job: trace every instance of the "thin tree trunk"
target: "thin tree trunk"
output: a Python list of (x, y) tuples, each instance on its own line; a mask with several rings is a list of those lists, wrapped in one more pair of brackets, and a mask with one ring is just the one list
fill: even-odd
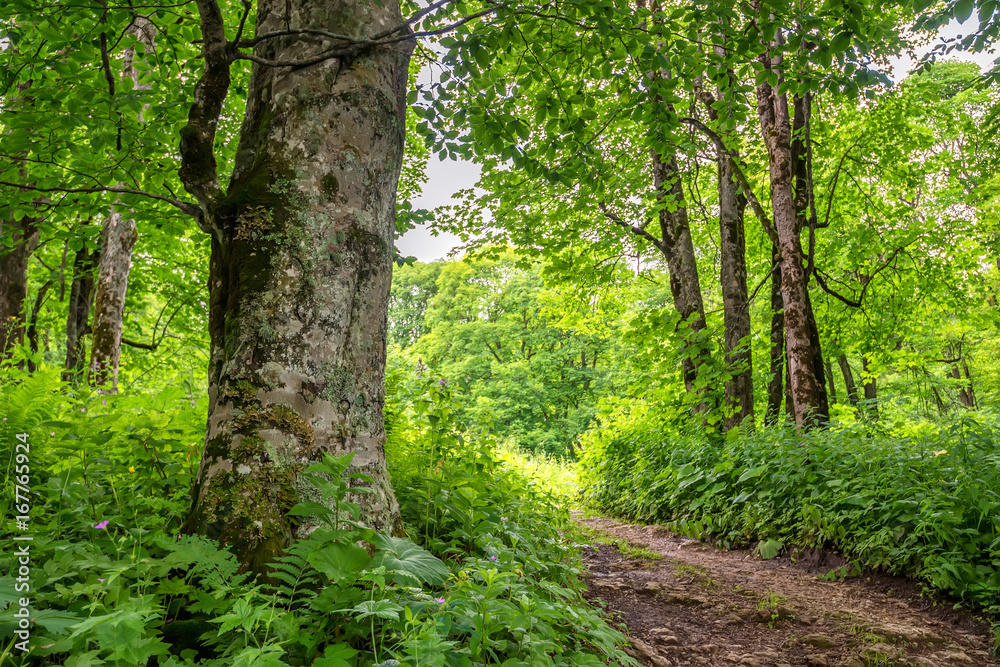
[(66, 332), (66, 342), (67, 354), (62, 377), (63, 381), (70, 381), (84, 368), (86, 361), (85, 351), (82, 340), (87, 331), (94, 283), (94, 271), (99, 262), (100, 250), (92, 251), (84, 247), (75, 253), (73, 276), (68, 304)]
[(876, 377), (872, 374), (868, 357), (869, 356), (862, 354), (863, 390), (866, 403), (866, 409), (870, 418), (877, 419), (879, 415), (877, 404), (877, 382)]
[(931, 385), (931, 389), (934, 396), (936, 405), (939, 412), (942, 416), (947, 414), (948, 410), (946, 405), (942, 399), (939, 392), (937, 388)]
[(788, 360), (787, 349), (786, 352), (784, 362), (785, 377), (784, 382), (785, 420), (790, 424), (796, 424), (796, 419), (794, 409), (794, 400), (792, 395), (790, 375), (790, 367)]
[[(212, 147), (215, 119), (229, 84), (224, 31), (217, 6), (200, 3), (206, 71), (198, 85), (181, 148), (186, 160), (181, 172), (186, 188), (198, 197), (205, 217), (202, 224), (213, 230), (210, 276), (209, 418), (204, 453), (185, 530), (208, 534), (231, 546), (246, 569), (259, 572), (304, 526), (287, 512), (310, 491), (298, 474), (325, 454), (354, 453), (352, 471), (370, 475), (372, 493), (351, 497), (362, 506), (361, 521), (374, 529), (394, 529), (400, 516), (385, 464), (384, 389), (388, 303), (391, 279), (396, 195), (405, 135), (406, 85), (412, 42), (404, 41), (344, 60), (332, 59), (305, 68), (272, 68), (254, 64), (233, 175), (227, 193), (218, 192)], [(340, 33), (401, 24), (398, 1), (365, 4), (340, 0), (258, 0), (258, 34), (299, 27)], [(316, 50), (315, 43), (297, 38), (266, 40), (255, 48), (257, 57), (281, 60), (300, 58)]]
[[(26, 335), (32, 356), (38, 352), (37, 323), (40, 311), (45, 299), (47, 293), (55, 280), (49, 279), (40, 288), (36, 298), (28, 320)], [(29, 372), (34, 373), (37, 367), (35, 363), (29, 359), (27, 363)]]
[[(0, 238), (6, 242), (0, 244), (0, 360), (9, 358), (14, 348), (23, 343), (25, 320), (25, 311), (28, 286), (28, 262), (38, 245), (40, 233), (38, 227), (39, 219), (32, 216), (15, 217), (12, 211), (0, 209)], [(31, 104), (31, 99), (27, 94), (31, 86), (31, 79), (17, 83), (13, 88), (16, 92), (2, 101), (6, 108), (13, 109)], [(27, 178), (23, 160), (15, 157), (14, 161), (20, 165), (22, 178)], [(7, 47), (16, 50), (16, 44)]]
[(784, 342), (784, 321), (781, 285), (780, 253), (776, 245), (772, 245), (772, 260), (774, 267), (771, 276), (771, 313), (770, 336), (770, 372), (768, 388), (768, 402), (764, 420), (766, 425), (773, 425), (778, 423), (784, 391), (784, 367), (785, 363)]
[(699, 366), (707, 356), (707, 350), (690, 342), (691, 337), (705, 329), (706, 322), (700, 284), (679, 168), (675, 156), (671, 155), (664, 157), (654, 151), (652, 156), (653, 164), (654, 187), (662, 207), (659, 213), (659, 219), (663, 244), (662, 250), (667, 262), (671, 289), (676, 309), (681, 319), (680, 330), (685, 338), (686, 353), (682, 362), (685, 386), (688, 392), (693, 392)]
[(832, 367), (832, 363), (828, 359), (824, 359), (824, 367), (829, 386), (829, 396), (831, 405), (837, 402), (837, 398), (836, 389)]
[[(741, 195), (734, 175), (731, 155), (725, 146), (716, 144), (721, 250), (720, 280), (723, 298), (724, 322), (724, 344), (727, 367), (737, 370), (725, 383), (725, 402), (727, 411), (732, 408), (733, 413), (724, 417), (722, 430), (727, 431), (738, 426), (745, 420), (754, 425), (754, 407), (752, 373), (752, 352), (750, 348), (751, 322), (749, 305), (745, 251), (744, 213), (747, 205), (746, 198)], [(703, 91), (702, 96), (710, 119), (717, 120), (718, 114), (711, 95)], [(724, 47), (716, 47), (716, 54), (724, 55)], [(725, 93), (720, 89), (720, 97)], [(730, 75), (731, 81), (736, 77)]]
[(113, 210), (103, 225), (101, 249), (97, 280), (93, 322), (89, 381), (95, 386), (106, 387), (113, 391), (117, 386), (125, 301), (133, 249), (138, 237), (135, 221), (127, 218), (119, 211)]
[(0, 222), (0, 237), (11, 237), (14, 245), (10, 248), (0, 244), (0, 358), (8, 358), (13, 348), (21, 344), (23, 340), (25, 320), (25, 300), (27, 296), (27, 275), (28, 261), (38, 244), (39, 232), (36, 219), (26, 216), (18, 220), (8, 217)]
[(976, 399), (971, 375), (967, 361), (963, 359), (962, 366), (963, 367), (966, 381), (965, 385), (960, 391), (960, 397), (963, 401), (963, 404), (970, 409), (976, 409)]
[[(800, 426), (826, 423), (830, 417), (823, 372), (822, 356), (807, 284), (802, 246), (800, 241), (801, 197), (797, 200), (794, 185), (793, 170), (798, 157), (792, 150), (792, 120), (786, 94), (778, 92), (765, 82), (756, 89), (762, 133), (769, 158), (770, 186), (773, 216), (781, 250), (782, 296), (784, 309), (785, 343), (789, 369), (789, 377), (795, 420)], [(760, 57), (767, 69), (780, 72), (780, 60), (772, 61), (769, 54)]]
[(837, 359), (845, 384), (845, 392), (850, 405), (856, 407), (859, 402), (859, 396), (851, 367), (845, 354), (839, 354)]

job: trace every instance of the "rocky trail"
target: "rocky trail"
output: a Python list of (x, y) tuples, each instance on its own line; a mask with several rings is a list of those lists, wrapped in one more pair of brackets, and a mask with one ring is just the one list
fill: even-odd
[[(867, 575), (829, 580), (820, 577), (842, 564), (826, 554), (804, 554), (795, 562), (786, 556), (764, 561), (749, 551), (722, 551), (699, 541), (681, 538), (658, 526), (630, 525), (604, 518), (576, 516), (576, 521), (596, 538), (584, 551), (590, 573), (588, 598), (602, 600), (615, 619), (625, 624), (633, 643), (632, 655), (644, 665), (658, 667), (689, 665), (743, 665), (747, 667), (855, 667), (1000, 665), (1000, 659), (991, 656), (988, 627), (969, 616), (920, 596), (919, 586), (909, 580), (879, 575)], [(628, 544), (623, 551), (607, 543), (612, 539)]]

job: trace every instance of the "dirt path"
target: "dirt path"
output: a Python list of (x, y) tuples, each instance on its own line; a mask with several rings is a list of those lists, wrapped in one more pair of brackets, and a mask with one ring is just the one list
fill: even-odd
[(676, 537), (661, 527), (629, 525), (607, 519), (575, 517), (580, 524), (664, 556), (656, 560), (624, 557), (618, 548), (604, 544), (585, 549), (586, 562), (591, 572), (589, 597), (602, 599), (626, 626), (635, 646), (634, 656), (644, 664), (656, 667), (687, 665), (743, 665), (749, 667), (855, 667), (1000, 665), (1000, 660), (990, 656), (987, 629), (969, 617), (920, 597), (918, 586), (908, 580), (875, 575), (829, 581), (818, 578), (833, 568), (816, 557), (793, 563), (787, 556), (764, 562), (748, 551), (721, 551), (697, 541)]

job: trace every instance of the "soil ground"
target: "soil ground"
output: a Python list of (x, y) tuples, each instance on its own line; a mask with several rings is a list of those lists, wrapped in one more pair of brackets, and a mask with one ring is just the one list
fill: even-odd
[(909, 580), (873, 574), (827, 580), (821, 577), (844, 563), (825, 553), (802, 554), (796, 562), (785, 556), (765, 561), (749, 551), (723, 551), (699, 541), (677, 537), (662, 527), (625, 524), (605, 518), (575, 516), (579, 524), (630, 544), (627, 554), (641, 547), (663, 558), (627, 558), (617, 547), (598, 543), (583, 550), (590, 572), (588, 598), (604, 600), (607, 610), (625, 625), (633, 643), (632, 655), (644, 665), (656, 667), (688, 665), (742, 665), (748, 667), (855, 667), (1000, 665), (1000, 659), (991, 656), (988, 628), (977, 620), (953, 609), (951, 604), (921, 597), (919, 586)]

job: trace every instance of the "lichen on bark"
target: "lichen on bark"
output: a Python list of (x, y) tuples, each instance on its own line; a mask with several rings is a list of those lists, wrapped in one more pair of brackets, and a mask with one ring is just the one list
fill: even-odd
[[(398, 508), (385, 467), (383, 414), (387, 303), (391, 278), (396, 186), (402, 159), (406, 73), (412, 43), (404, 41), (365, 52), (352, 59), (332, 59), (301, 69), (254, 66), (237, 156), (230, 185), (210, 217), (217, 221), (210, 270), (210, 403), (206, 445), (187, 529), (214, 534), (234, 547), (245, 568), (260, 571), (294, 534), (309, 530), (286, 513), (298, 501), (317, 498), (298, 473), (327, 454), (354, 452), (353, 469), (372, 477), (371, 492), (351, 499), (362, 504), (362, 521), (376, 529), (392, 529), (398, 521)], [(357, 30), (401, 23), (398, 4), (259, 1), (257, 32), (304, 28), (343, 32), (355, 21)], [(279, 38), (263, 41), (256, 52), (267, 59), (294, 59), (315, 51), (320, 46), (306, 39)]]

